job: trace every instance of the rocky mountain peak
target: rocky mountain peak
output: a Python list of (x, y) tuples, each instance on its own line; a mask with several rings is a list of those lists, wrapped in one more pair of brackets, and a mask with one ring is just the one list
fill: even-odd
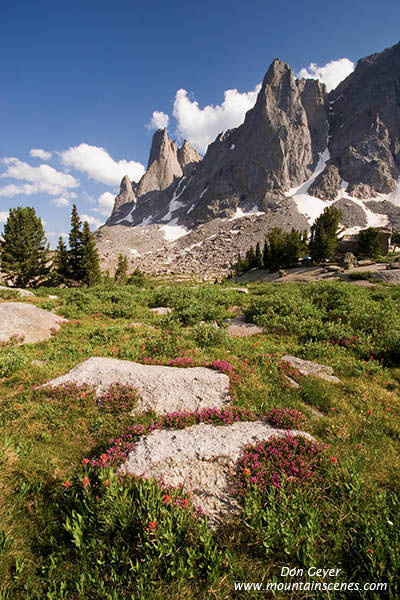
[(136, 203), (137, 199), (135, 194), (136, 184), (132, 184), (128, 176), (126, 174), (121, 181), (120, 190), (119, 194), (116, 196), (112, 213), (111, 218), (115, 217), (119, 212), (120, 208), (124, 205)]
[(154, 132), (150, 153), (147, 170), (139, 182), (138, 191), (138, 197), (142, 196), (150, 192), (166, 190), (176, 179), (182, 177), (183, 173), (177, 154), (178, 150), (176, 142), (171, 141), (165, 129), (160, 129)]
[(200, 162), (202, 159), (199, 153), (191, 146), (189, 142), (185, 139), (182, 146), (178, 150), (177, 157), (183, 171), (185, 175), (192, 171), (196, 164)]

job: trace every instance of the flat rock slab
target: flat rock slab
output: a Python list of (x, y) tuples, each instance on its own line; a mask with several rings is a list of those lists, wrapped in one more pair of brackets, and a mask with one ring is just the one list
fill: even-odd
[(182, 410), (189, 411), (216, 406), (221, 407), (230, 401), (228, 376), (217, 371), (205, 367), (183, 368), (169, 366), (145, 365), (129, 361), (110, 358), (95, 357), (82, 362), (66, 374), (50, 381), (44, 385), (55, 387), (69, 383), (74, 383), (78, 385), (89, 385), (95, 389), (99, 398), (111, 385), (117, 383), (134, 387), (139, 391), (140, 399), (133, 412), (140, 413), (152, 410), (159, 414), (164, 414)]
[(61, 324), (68, 322), (66, 319), (32, 305), (18, 302), (4, 302), (0, 304), (0, 342), (8, 342), (14, 335), (24, 339), (22, 343), (30, 343), (39, 342), (50, 338), (54, 330), (58, 330)]
[(299, 371), (301, 375), (308, 376), (312, 376), (329, 381), (335, 383), (340, 383), (340, 381), (337, 377), (333, 375), (333, 368), (328, 366), (323, 365), (310, 361), (304, 360), (293, 356), (287, 355), (283, 355), (280, 362), (284, 362), (288, 364)]
[(243, 337), (255, 335), (263, 333), (263, 329), (260, 327), (254, 324), (246, 322), (245, 317), (242, 313), (234, 318), (228, 321), (230, 323), (225, 333), (230, 337)]
[(150, 311), (156, 314), (161, 315), (166, 315), (172, 312), (172, 308), (168, 307), (156, 307), (154, 308), (150, 308)]
[(19, 288), (5, 287), (7, 286), (0, 286), (0, 292), (3, 291), (8, 291), (15, 292), (17, 293), (19, 297), (24, 297), (33, 296), (35, 295), (31, 292), (27, 290)]
[(396, 270), (387, 270), (374, 273), (374, 279), (378, 281), (383, 281), (394, 284), (400, 284), (400, 270), (394, 269)]
[(313, 440), (309, 434), (298, 431), (279, 430), (262, 421), (255, 422), (237, 422), (231, 425), (216, 426), (203, 423), (179, 430), (156, 430), (140, 440), (129, 455), (120, 472), (159, 478), (167, 485), (176, 486), (182, 485), (184, 490), (191, 495), (195, 505), (200, 505), (214, 527), (227, 515), (238, 513), (240, 508), (230, 484), (230, 479), (244, 446), (268, 439), (273, 436), (286, 434), (303, 435)]
[(231, 287), (227, 288), (224, 288), (225, 290), (230, 291), (237, 291), (241, 293), (248, 294), (249, 292), (248, 288), (240, 287)]

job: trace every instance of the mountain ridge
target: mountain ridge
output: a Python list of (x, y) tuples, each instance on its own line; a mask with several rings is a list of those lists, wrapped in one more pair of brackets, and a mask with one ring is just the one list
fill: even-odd
[[(189, 233), (214, 220), (230, 221), (246, 218), (246, 222), (262, 219), (267, 230), (274, 223), (285, 228), (296, 225), (309, 227), (324, 207), (333, 204), (341, 208), (343, 215), (342, 223), (350, 232), (370, 225), (400, 227), (400, 199), (399, 188), (400, 164), (400, 43), (392, 47), (359, 60), (354, 72), (329, 93), (319, 80), (296, 79), (289, 65), (276, 58), (266, 72), (254, 107), (247, 112), (240, 127), (220, 133), (209, 146), (203, 159), (186, 140), (180, 148), (168, 136), (166, 129), (154, 132), (147, 171), (137, 184), (124, 178), (111, 215), (104, 228), (110, 239), (115, 237), (110, 230), (117, 225), (130, 227), (133, 231), (149, 227), (157, 232), (158, 246), (169, 253), (178, 238), (186, 238), (188, 248), (192, 245)], [(210, 268), (206, 254), (203, 269)], [(171, 261), (168, 255), (165, 260), (167, 270)], [(239, 247), (237, 233), (233, 245)], [(143, 239), (143, 231), (135, 231)], [(140, 258), (130, 256), (134, 263)]]

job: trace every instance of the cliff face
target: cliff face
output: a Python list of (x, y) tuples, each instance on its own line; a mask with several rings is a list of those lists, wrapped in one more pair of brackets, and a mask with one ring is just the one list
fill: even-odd
[[(391, 48), (360, 60), (354, 72), (328, 95), (325, 86), (316, 80), (296, 80), (289, 66), (278, 59), (274, 60), (264, 78), (255, 106), (247, 112), (243, 124), (237, 128), (220, 133), (209, 146), (203, 160), (186, 140), (179, 149), (176, 142), (170, 140), (165, 129), (154, 133), (146, 172), (137, 185), (124, 178), (111, 216), (106, 225), (140, 226), (140, 240), (146, 226), (153, 227), (157, 239), (173, 240), (167, 228), (180, 228), (179, 236), (217, 219), (222, 222), (246, 218), (245, 224), (261, 218), (266, 228), (272, 223), (282, 227), (311, 225), (313, 219), (329, 204), (336, 204), (343, 213), (342, 225), (348, 228), (384, 225), (400, 226), (400, 191), (397, 183), (400, 175), (400, 43)], [(203, 266), (207, 269), (207, 255)]]
[[(330, 131), (329, 147), (331, 158), (330, 163), (337, 167), (340, 177), (349, 184), (347, 189), (349, 193), (357, 198), (368, 199), (380, 193), (387, 194), (395, 189), (400, 173), (400, 44), (397, 45), (379, 54), (374, 54), (359, 61), (354, 72), (341, 83), (330, 95), (328, 100)], [(324, 195), (324, 185), (320, 189)]]

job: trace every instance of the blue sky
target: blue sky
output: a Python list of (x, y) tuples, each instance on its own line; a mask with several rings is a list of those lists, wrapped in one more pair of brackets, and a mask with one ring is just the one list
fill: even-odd
[[(50, 244), (54, 246), (57, 235), (68, 231), (72, 203), (76, 202), (80, 213), (89, 217), (93, 227), (105, 221), (123, 173), (139, 178), (147, 161), (153, 126), (168, 124), (169, 134), (180, 141), (186, 136), (201, 152), (219, 131), (239, 124), (245, 112), (254, 102), (259, 84), (273, 58), (278, 57), (290, 64), (296, 75), (303, 69), (330, 82), (345, 76), (351, 69), (351, 61), (393, 45), (400, 40), (400, 4), (397, 0), (381, 1), (377, 13), (377, 3), (369, 0), (336, 1), (323, 4), (313, 0), (292, 1), (234, 0), (150, 2), (141, 0), (57, 0), (5, 0), (1, 7), (0, 34), (0, 221), (4, 221), (10, 206), (33, 206), (44, 221)], [(324, 70), (319, 69), (333, 61), (337, 61)]]

